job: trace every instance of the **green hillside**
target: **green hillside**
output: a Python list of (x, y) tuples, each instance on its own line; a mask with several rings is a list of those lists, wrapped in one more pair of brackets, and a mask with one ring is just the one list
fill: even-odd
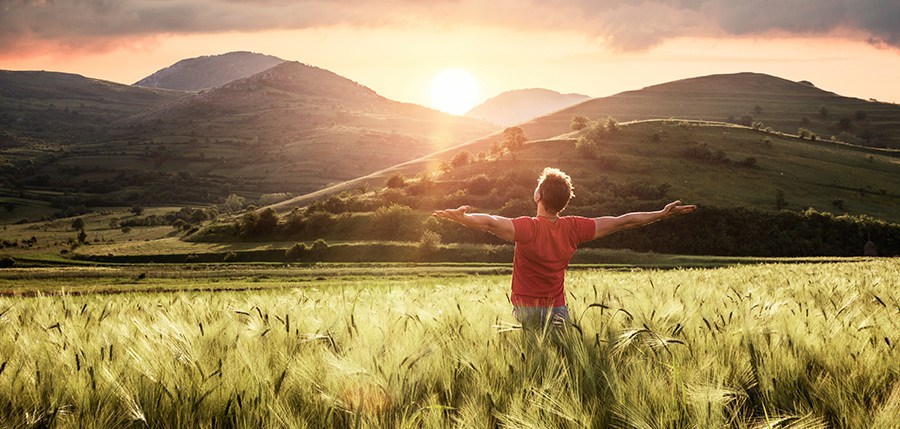
[(128, 86), (66, 73), (27, 71), (0, 71), (0, 144), (0, 148), (25, 147), (36, 144), (79, 143), (100, 138), (111, 123), (189, 94), (179, 91)]
[[(529, 140), (569, 139), (574, 118), (581, 117), (601, 122), (610, 116), (623, 123), (631, 121), (680, 119), (710, 122), (727, 129), (696, 134), (697, 127), (685, 138), (715, 146), (728, 143), (727, 135), (742, 128), (730, 125), (743, 125), (744, 129), (754, 128), (774, 141), (808, 142), (811, 137), (817, 141), (810, 153), (825, 152), (812, 158), (843, 148), (854, 153), (863, 153), (867, 142), (854, 134), (869, 130), (869, 145), (894, 147), (900, 135), (900, 106), (843, 97), (818, 89), (807, 83), (797, 83), (771, 76), (752, 73), (706, 76), (658, 85), (609, 97), (595, 99), (519, 125)], [(333, 192), (351, 189), (363, 183), (378, 187), (393, 173), (413, 176), (423, 171), (436, 170), (460, 151), (491, 153), (493, 147), (503, 142), (502, 133), (498, 132), (460, 146), (411, 161), (307, 197), (298, 198), (293, 205), (304, 204)], [(839, 169), (841, 173), (830, 170), (831, 164), (814, 163), (800, 155), (787, 157), (778, 162), (787, 173), (800, 169), (805, 176), (823, 178), (814, 181), (829, 184), (822, 187), (798, 190), (798, 194), (818, 195), (817, 199), (830, 201), (857, 188), (840, 185), (846, 180), (853, 181), (856, 175), (869, 176), (864, 172), (856, 172), (853, 167)], [(890, 218), (897, 216), (877, 203), (862, 204)], [(885, 169), (886, 181), (894, 180), (900, 171), (894, 162)], [(865, 192), (881, 193), (880, 179), (862, 185)], [(836, 132), (841, 118), (852, 117), (848, 131)], [(791, 138), (803, 127), (811, 131), (806, 140)], [(871, 152), (893, 158), (896, 152), (888, 150)], [(756, 204), (761, 198), (743, 199), (739, 203)], [(789, 181), (781, 187), (786, 191), (798, 186)], [(760, 160), (778, 151), (769, 150), (768, 154), (759, 154)], [(829, 114), (823, 116), (819, 110), (824, 106)], [(747, 124), (734, 124), (728, 118), (740, 123), (743, 118)], [(780, 176), (766, 179), (778, 183)], [(805, 202), (812, 197), (801, 197)], [(831, 141), (847, 145), (827, 143)]]
[(890, 104), (845, 97), (817, 88), (807, 82), (794, 82), (764, 74), (740, 73), (700, 77), (672, 82), (592, 100), (521, 125), (528, 134), (538, 138), (548, 138), (567, 132), (574, 116), (585, 116), (594, 120), (611, 116), (622, 122), (636, 120), (673, 118), (728, 122), (771, 129), (785, 133), (796, 134), (800, 128), (809, 129), (823, 140), (831, 140), (832, 136), (841, 141), (873, 147), (900, 148), (900, 106)]
[[(430, 217), (432, 210), (470, 204), (474, 210), (512, 217), (534, 214), (533, 191), (539, 171), (548, 166), (561, 168), (574, 178), (576, 195), (565, 213), (592, 217), (658, 209), (677, 198), (700, 207), (697, 213), (635, 231), (629, 231), (589, 243), (590, 247), (628, 248), (645, 252), (734, 256), (861, 256), (864, 244), (872, 238), (884, 256), (900, 253), (900, 175), (896, 175), (900, 152), (810, 140), (728, 124), (697, 121), (649, 120), (620, 124), (610, 121), (561, 138), (532, 141), (510, 151), (474, 155), (461, 149), (437, 170), (428, 158), (392, 169), (384, 187), (357, 187), (303, 201), (266, 208), (208, 227), (189, 237), (193, 241), (220, 242), (325, 241), (342, 242), (412, 241), (436, 253), (440, 243), (504, 244), (499, 239)], [(488, 248), (486, 258), (500, 257), (504, 250)]]
[[(409, 197), (400, 202), (425, 209), (436, 208), (455, 203), (447, 195), (457, 194), (460, 203), (467, 202), (482, 209), (495, 209), (519, 199), (529, 200), (537, 174), (546, 166), (555, 166), (569, 173), (575, 179), (576, 195), (568, 212), (587, 215), (616, 214), (677, 198), (687, 202), (716, 207), (745, 207), (771, 211), (813, 209), (841, 214), (866, 215), (900, 223), (900, 152), (871, 149), (829, 142), (805, 140), (727, 124), (676, 120), (654, 120), (620, 124), (618, 131), (606, 133), (590, 149), (578, 147), (579, 133), (556, 139), (533, 141), (514, 153), (474, 162), (442, 174), (435, 169), (427, 170), (436, 175), (434, 189), (424, 198)], [(509, 182), (498, 188), (489, 187), (487, 192), (465, 193), (472, 180), (482, 174), (491, 182)], [(430, 162), (424, 160), (395, 170), (412, 179)], [(783, 197), (782, 206), (775, 205), (779, 192)]]
[[(75, 76), (50, 73), (7, 72), (0, 120), (18, 125), (5, 134), (12, 142), (0, 149), (0, 176), (5, 179), (0, 191), (0, 201), (12, 209), (0, 215), (9, 221), (82, 213), (91, 207), (172, 204), (208, 204), (221, 202), (230, 194), (265, 201), (309, 192), (491, 133), (495, 126), (468, 118), (455, 117), (419, 106), (391, 101), (356, 83), (328, 71), (292, 61), (212, 90), (189, 93), (116, 85)], [(19, 110), (38, 112), (29, 116), (18, 114)]]

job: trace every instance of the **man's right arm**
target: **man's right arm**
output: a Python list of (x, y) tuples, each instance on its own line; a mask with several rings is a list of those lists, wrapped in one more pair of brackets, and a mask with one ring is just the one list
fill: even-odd
[(456, 209), (438, 210), (433, 212), (434, 216), (459, 223), (471, 229), (488, 232), (506, 241), (514, 241), (515, 235), (515, 229), (512, 220), (501, 216), (477, 213), (472, 214), (466, 213), (470, 207), (468, 206), (462, 206)]

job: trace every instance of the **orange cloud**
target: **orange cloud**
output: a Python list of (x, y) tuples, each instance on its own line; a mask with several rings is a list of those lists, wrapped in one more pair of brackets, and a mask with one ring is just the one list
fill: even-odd
[(224, 32), (250, 32), (280, 29), (299, 29), (340, 25), (371, 27), (421, 25), (424, 21), (438, 28), (462, 25), (492, 26), (535, 31), (564, 29), (602, 40), (608, 45), (623, 51), (647, 49), (671, 38), (713, 36), (718, 34), (743, 35), (782, 33), (806, 36), (829, 35), (839, 28), (853, 28), (871, 43), (900, 48), (900, 2), (879, 0), (811, 0), (742, 2), (730, 0), (650, 0), (639, 2), (604, 0), (551, 0), (542, 2), (458, 0), (417, 1), (413, 0), (303, 0), (299, 1), (271, 0), (250, 1), (242, 0), (121, 0), (117, 1), (75, 0), (60, 2), (28, 0), (13, 0), (2, 3), (0, 17), (0, 52), (22, 51), (32, 41), (55, 42), (50, 45), (73, 49), (107, 49), (118, 44), (109, 40), (133, 38), (156, 34), (208, 34)]

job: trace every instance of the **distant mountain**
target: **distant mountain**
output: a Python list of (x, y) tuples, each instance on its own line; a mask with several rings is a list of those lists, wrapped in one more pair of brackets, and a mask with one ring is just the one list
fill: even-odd
[[(174, 142), (184, 135), (203, 136), (187, 150), (205, 153), (206, 159), (189, 168), (212, 174), (258, 181), (258, 187), (266, 192), (302, 193), (316, 190), (330, 183), (343, 181), (480, 137), (495, 130), (495, 126), (482, 121), (450, 115), (416, 105), (396, 102), (382, 97), (372, 90), (327, 70), (295, 62), (286, 62), (258, 74), (182, 99), (132, 118), (126, 125), (148, 139), (158, 140), (170, 137)], [(225, 162), (209, 160), (225, 155)]]
[(589, 96), (574, 93), (564, 94), (551, 90), (538, 88), (508, 91), (489, 99), (467, 112), (465, 116), (484, 120), (504, 126), (510, 126), (589, 100)]
[(249, 52), (232, 52), (224, 54), (211, 56), (205, 56), (182, 60), (166, 68), (160, 70), (134, 84), (139, 86), (193, 91), (217, 87), (242, 78), (248, 77), (284, 62), (285, 60), (272, 56)]
[(0, 143), (0, 147), (29, 142), (33, 144), (78, 143), (95, 140), (113, 122), (187, 95), (180, 91), (135, 87), (66, 73), (33, 71), (0, 71)]
[(595, 121), (611, 117), (621, 122), (637, 120), (674, 118), (729, 122), (787, 133), (796, 134), (800, 128), (808, 129), (820, 139), (831, 140), (832, 136), (837, 140), (870, 147), (900, 148), (900, 106), (891, 104), (846, 97), (817, 88), (807, 81), (796, 82), (760, 73), (738, 73), (697, 77), (656, 85), (607, 97), (594, 99), (532, 120), (521, 125), (530, 138), (550, 138), (570, 131), (572, 119), (576, 116), (584, 116)]
[[(370, 89), (327, 70), (295, 62), (285, 62), (257, 74), (206, 90), (190, 92), (120, 85), (56, 74), (41, 75), (43, 80), (35, 81), (16, 75), (17, 79), (1, 81), (0, 97), (5, 107), (0, 113), (0, 123), (12, 124), (14, 128), (0, 129), (0, 201), (4, 193), (46, 205), (50, 203), (70, 207), (221, 202), (231, 192), (251, 198), (278, 193), (303, 194), (474, 139), (496, 130), (495, 125), (469, 118), (453, 116), (424, 107), (388, 100)], [(55, 201), (66, 193), (65, 203)]]

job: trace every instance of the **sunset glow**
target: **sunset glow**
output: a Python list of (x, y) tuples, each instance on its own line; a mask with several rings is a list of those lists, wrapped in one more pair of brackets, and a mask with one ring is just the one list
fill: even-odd
[[(600, 97), (679, 79), (721, 73), (758, 72), (793, 80), (809, 80), (820, 88), (846, 96), (900, 103), (900, 88), (893, 80), (900, 67), (900, 26), (878, 24), (900, 12), (900, 5), (889, 2), (858, 10), (852, 17), (836, 7), (807, 7), (802, 3), (782, 3), (778, 14), (758, 14), (754, 20), (741, 19), (749, 13), (744, 3), (707, 0), (702, 8), (685, 1), (611, 2), (565, 1), (552, 4), (460, 1), (431, 3), (373, 1), (362, 4), (338, 2), (261, 2), (252, 6), (241, 2), (172, 0), (165, 5), (143, 0), (124, 0), (103, 8), (80, 8), (65, 2), (11, 2), (0, 7), (0, 24), (7, 30), (0, 35), (0, 69), (59, 71), (130, 84), (183, 59), (236, 51), (250, 51), (321, 67), (364, 85), (390, 99), (461, 113), (485, 99), (514, 89), (538, 88)], [(454, 64), (477, 77), (476, 83), (433, 84), (438, 72)]]
[(433, 78), (430, 85), (429, 94), (432, 108), (456, 115), (463, 114), (479, 103), (481, 98), (479, 85), (475, 78), (466, 70), (455, 68), (451, 68), (442, 71)]

